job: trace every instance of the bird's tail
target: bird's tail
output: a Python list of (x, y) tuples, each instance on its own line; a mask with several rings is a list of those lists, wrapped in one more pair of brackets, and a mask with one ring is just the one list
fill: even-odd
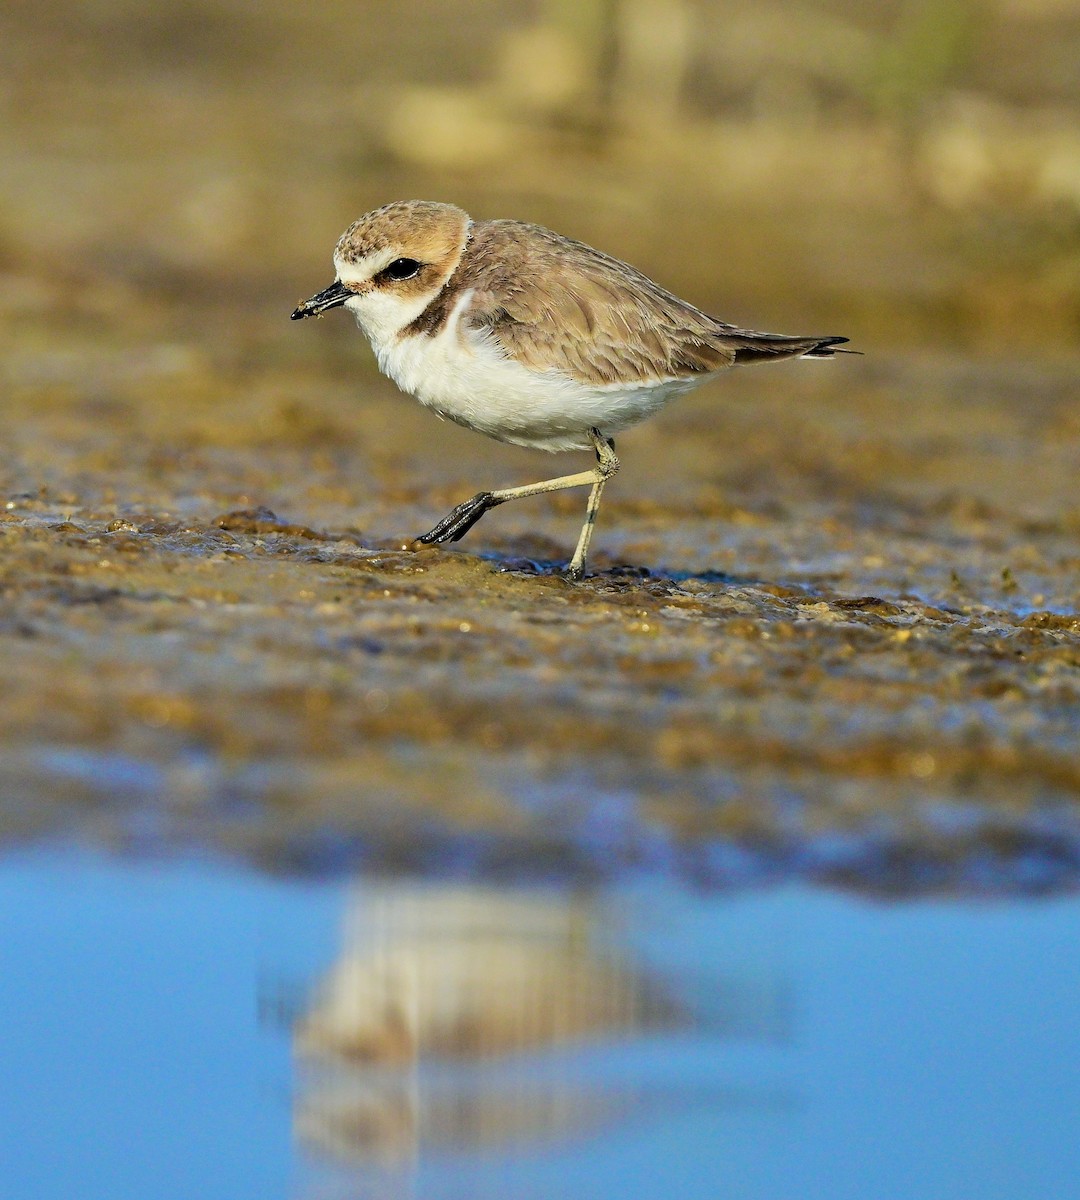
[(837, 336), (811, 336), (807, 337), (780, 335), (741, 330), (734, 330), (723, 335), (723, 341), (734, 351), (734, 361), (737, 365), (796, 357), (819, 358), (831, 358), (837, 353), (858, 353), (854, 351), (836, 350), (837, 346), (847, 342), (849, 338)]

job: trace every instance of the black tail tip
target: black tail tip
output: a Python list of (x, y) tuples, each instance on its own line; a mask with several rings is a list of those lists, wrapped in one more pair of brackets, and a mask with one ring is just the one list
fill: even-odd
[(831, 358), (837, 353), (858, 354), (862, 352), (851, 350), (838, 350), (837, 347), (849, 341), (847, 337), (836, 336), (821, 339), (810, 349), (805, 352), (803, 357), (818, 358)]

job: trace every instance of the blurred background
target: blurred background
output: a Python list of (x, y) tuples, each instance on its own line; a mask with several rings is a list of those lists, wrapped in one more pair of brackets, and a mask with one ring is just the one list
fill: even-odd
[(569, 0), (373, 3), (334, 0), (315, 6), (209, 0), (180, 7), (104, 0), (81, 4), (11, 0), (2, 19), (3, 108), (0, 250), (9, 307), (44, 302), (45, 292), (130, 322), (135, 307), (177, 307), (180, 314), (256, 311), (262, 319), (322, 281), (335, 237), (356, 215), (391, 199), (416, 196), (457, 202), (479, 217), (510, 216), (543, 222), (629, 259), (711, 311), (753, 325), (837, 328), (871, 345), (971, 346), (987, 353), (1052, 352), (1074, 345), (1080, 323), (1080, 9), (1072, 0), (779, 0)]

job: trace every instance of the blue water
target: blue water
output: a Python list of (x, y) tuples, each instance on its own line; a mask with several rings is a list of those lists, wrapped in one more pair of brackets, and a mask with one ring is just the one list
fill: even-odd
[[(803, 886), (727, 894), (692, 894), (667, 881), (596, 898), (618, 901), (625, 951), (688, 998), (700, 1018), (693, 1026), (532, 1054), (513, 1082), (543, 1089), (547, 1072), (567, 1094), (591, 1097), (601, 1115), (530, 1139), (420, 1143), (405, 1160), (388, 1163), (341, 1158), (299, 1139), (292, 1125), (309, 1087), (290, 1046), (290, 1019), (335, 958), (356, 892), (351, 882), (275, 879), (227, 866), (173, 861), (139, 862), (42, 854), (0, 860), (0, 1196), (5, 1200), (156, 1200), (383, 1197), (657, 1197), (821, 1200), (1021, 1200), (1080, 1196), (1080, 900), (873, 902)], [(481, 1073), (461, 1064), (413, 1080), (416, 1088), (448, 1089), (456, 1112), (473, 1092), (500, 1088), (498, 1063)], [(716, 1015), (716, 986), (733, 982), (746, 1011)], [(769, 1018), (756, 1026), (751, 1009), (762, 1003)]]

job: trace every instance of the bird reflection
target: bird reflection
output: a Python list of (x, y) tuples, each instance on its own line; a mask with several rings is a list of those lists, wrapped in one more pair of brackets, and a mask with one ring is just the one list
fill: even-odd
[[(607, 1127), (633, 1112), (647, 1098), (624, 1079), (605, 1082), (581, 1067), (580, 1054), (618, 1043), (693, 1030), (701, 1014), (661, 972), (636, 959), (620, 931), (620, 913), (593, 897), (513, 890), (399, 884), (358, 887), (351, 897), (342, 950), (293, 1028), (294, 1048), (303, 1072), (294, 1125), (301, 1141), (314, 1153), (358, 1164), (401, 1166), (428, 1152), (491, 1152), (576, 1138)], [(737, 1005), (728, 1004), (723, 1024), (738, 1026)], [(760, 1019), (759, 996), (750, 1004)]]
[(421, 1058), (483, 1060), (536, 1048), (685, 1023), (687, 1014), (664, 985), (626, 962), (606, 933), (601, 916), (589, 901), (476, 889), (383, 890), (367, 905), (359, 894), (345, 951), (318, 991), (316, 1003), (296, 1029), (296, 1045), (302, 1054), (365, 1064), (409, 1064)]

